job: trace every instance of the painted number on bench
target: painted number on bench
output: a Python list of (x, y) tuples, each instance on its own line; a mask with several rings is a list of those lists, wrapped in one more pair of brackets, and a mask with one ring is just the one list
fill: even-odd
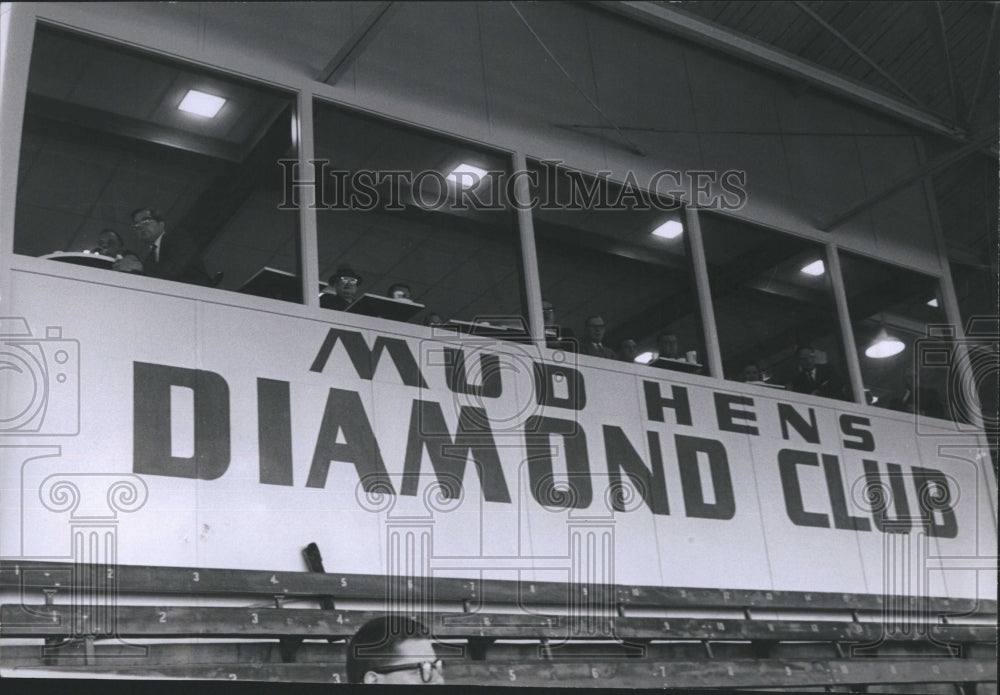
[(159, 619), (158, 623), (166, 623), (167, 614), (163, 611), (158, 611)]
[(341, 683), (340, 673), (333, 673), (331, 677), (332, 682), (337, 683)]
[(509, 669), (508, 672), (510, 682), (511, 681), (515, 681), (517, 680), (515, 671), (513, 669)]
[(258, 624), (259, 622), (259, 618), (258, 613), (252, 611), (251, 616), (251, 620), (252, 624)]
[(193, 571), (192, 574), (192, 580), (195, 582), (200, 582), (200, 573), (197, 571)]
[(115, 577), (113, 568), (108, 568), (106, 571), (106, 578), (112, 581)]

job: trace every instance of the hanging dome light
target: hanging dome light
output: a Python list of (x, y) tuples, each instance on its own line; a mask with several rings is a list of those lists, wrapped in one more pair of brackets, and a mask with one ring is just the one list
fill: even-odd
[(883, 327), (872, 343), (865, 351), (865, 355), (870, 358), (879, 359), (887, 358), (895, 355), (903, 351), (905, 347), (904, 343), (897, 338), (889, 336)]

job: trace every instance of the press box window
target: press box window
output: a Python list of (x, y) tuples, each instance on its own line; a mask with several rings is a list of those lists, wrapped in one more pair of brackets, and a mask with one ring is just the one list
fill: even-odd
[(961, 380), (951, 383), (961, 372), (954, 349), (954, 328), (947, 325), (938, 281), (930, 276), (841, 250), (840, 258), (851, 323), (867, 402), (878, 407), (952, 420), (963, 407), (953, 408), (948, 404), (962, 405), (956, 397), (956, 387), (961, 387)]
[[(296, 156), (292, 138), (293, 100), (289, 95), (245, 81), (65, 31), (38, 26), (29, 72), (15, 217), (14, 253), (103, 268), (131, 254), (143, 265), (143, 275), (238, 291), (266, 266), (294, 276), (299, 274), (298, 213), (279, 210), (283, 183), (280, 159)], [(164, 223), (165, 238), (154, 254), (142, 227)]]
[[(527, 336), (516, 221), (501, 192), (509, 169), (509, 157), (442, 136), (319, 102), (314, 105), (316, 174), (323, 182), (317, 193), (319, 278), (327, 284), (320, 298), (321, 306), (415, 323), (441, 325), (461, 331), (486, 330), (496, 335)], [(393, 314), (379, 298), (392, 296), (403, 288), (416, 311)], [(372, 310), (356, 304), (367, 293)], [(344, 279), (355, 279), (354, 287), (345, 286)]]
[[(845, 400), (851, 397), (829, 270), (826, 266), (824, 245), (709, 212), (703, 212), (699, 215), (720, 349), (725, 377), (729, 380), (754, 383), (763, 386)], [(805, 367), (812, 361), (811, 374), (805, 374)]]
[[(629, 363), (649, 364), (685, 372), (707, 374), (702, 330), (682, 208), (672, 200), (658, 199), (654, 205), (650, 193), (548, 163), (531, 162), (533, 218), (542, 296), (549, 310), (545, 316), (549, 347), (567, 347), (574, 342), (582, 354), (592, 354)], [(603, 322), (604, 328), (600, 341), (606, 352), (592, 346), (596, 337), (590, 325)]]

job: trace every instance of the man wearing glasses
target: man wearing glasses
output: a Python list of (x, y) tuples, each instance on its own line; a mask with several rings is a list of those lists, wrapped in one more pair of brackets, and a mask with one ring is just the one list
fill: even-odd
[(157, 211), (147, 208), (141, 208), (131, 212), (132, 229), (140, 240), (149, 248), (142, 261), (132, 258), (123, 258), (112, 267), (116, 270), (140, 273), (148, 276), (192, 284), (205, 285), (210, 284), (210, 278), (195, 245), (186, 235), (177, 233), (167, 234), (164, 220)]
[(363, 282), (361, 276), (348, 265), (340, 265), (334, 274), (330, 276), (327, 287), (322, 292), (320, 298), (320, 305), (324, 308), (340, 310), (344, 310), (357, 298), (359, 285)]
[(399, 616), (384, 616), (367, 621), (348, 642), (346, 668), (349, 683), (408, 684), (444, 684), (442, 661), (436, 656), (428, 629), (415, 619)]

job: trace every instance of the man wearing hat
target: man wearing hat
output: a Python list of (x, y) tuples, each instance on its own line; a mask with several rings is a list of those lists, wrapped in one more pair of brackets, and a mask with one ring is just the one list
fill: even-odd
[(330, 276), (327, 286), (322, 294), (320, 303), (322, 307), (331, 309), (344, 310), (356, 299), (359, 285), (363, 282), (361, 276), (348, 265), (344, 264), (338, 267), (335, 273)]

